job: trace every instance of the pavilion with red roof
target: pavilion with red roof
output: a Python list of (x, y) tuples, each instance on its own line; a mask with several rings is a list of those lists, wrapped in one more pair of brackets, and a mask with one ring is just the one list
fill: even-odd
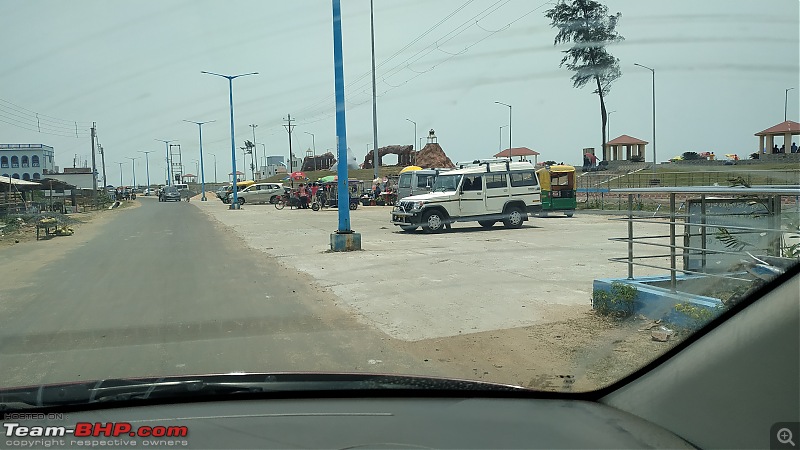
[(792, 136), (796, 135), (800, 135), (800, 124), (797, 122), (787, 120), (774, 126), (754, 134), (759, 137), (759, 153), (763, 153), (772, 154), (775, 146), (775, 137), (783, 136), (783, 141), (785, 148), (784, 152), (789, 154), (792, 141)]
[(514, 147), (516, 148), (506, 149), (494, 155), (497, 158), (507, 158), (520, 157), (521, 162), (522, 161), (526, 160), (528, 156), (533, 156), (536, 164), (537, 160), (540, 153), (526, 147)]
[[(645, 146), (649, 143), (640, 139), (626, 135), (622, 135), (608, 142), (603, 150), (603, 160), (608, 161), (630, 160), (632, 156), (645, 156)], [(623, 148), (625, 151), (625, 158), (622, 154)]]

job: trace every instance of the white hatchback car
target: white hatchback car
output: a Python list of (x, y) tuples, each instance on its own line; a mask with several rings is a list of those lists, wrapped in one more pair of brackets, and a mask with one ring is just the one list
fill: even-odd
[(284, 191), (283, 183), (259, 183), (258, 184), (254, 184), (239, 192), (238, 193), (238, 200), (240, 204), (251, 203), (276, 203), (280, 198)]

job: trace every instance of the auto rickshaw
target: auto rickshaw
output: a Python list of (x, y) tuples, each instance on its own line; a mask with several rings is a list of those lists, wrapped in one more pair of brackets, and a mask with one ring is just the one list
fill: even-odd
[[(325, 208), (329, 207), (334, 208), (338, 208), (338, 181), (320, 182), (320, 187), (317, 192), (317, 202), (320, 207)], [(353, 210), (357, 209), (360, 198), (364, 191), (363, 185), (363, 181), (357, 180), (348, 180), (349, 202), (349, 209)], [(314, 206), (313, 204), (311, 209), (318, 210)]]
[(577, 180), (575, 167), (568, 165), (551, 165), (537, 170), (541, 191), (542, 210), (540, 214), (541, 217), (546, 217), (549, 212), (562, 212), (568, 217), (572, 217), (577, 206), (576, 193)]

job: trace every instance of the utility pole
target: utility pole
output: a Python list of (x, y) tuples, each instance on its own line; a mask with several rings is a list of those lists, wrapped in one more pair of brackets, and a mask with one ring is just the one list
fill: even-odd
[(93, 190), (93, 194), (92, 196), (94, 205), (97, 206), (97, 175), (95, 155), (95, 146), (96, 128), (96, 124), (94, 121), (91, 130), (91, 138), (92, 160), (92, 170)]
[[(255, 157), (254, 159), (251, 155), (251, 164), (253, 164), (253, 160), (258, 161), (258, 159), (256, 147), (256, 135), (255, 130), (258, 125), (256, 124), (251, 124), (249, 125), (252, 129), (253, 133), (253, 150)], [(255, 174), (252, 179), (255, 180)]]
[[(293, 164), (292, 141), (292, 130), (297, 125), (292, 124), (293, 120), (288, 113), (286, 118), (287, 124), (282, 125), (287, 129), (289, 138), (289, 172), (290, 178), (293, 171), (294, 173)], [(291, 179), (291, 185), (293, 188), (293, 179)]]
[(138, 151), (145, 154), (146, 162), (146, 169), (147, 187), (149, 193), (150, 191), (151, 185), (150, 181), (149, 168), (149, 154), (153, 151)]
[(120, 187), (122, 187), (124, 183), (123, 184), (123, 179), (122, 164), (123, 166), (124, 162), (117, 162), (118, 165), (119, 163), (120, 175)]
[(375, 56), (375, 40), (374, 25), (373, 0), (370, 0), (370, 15), (371, 37), (371, 48), (372, 70), (372, 95), (373, 117), (373, 157), (374, 179), (379, 179), (379, 165), (380, 163), (378, 153), (377, 109), (376, 98), (376, 79)]
[(103, 187), (105, 192), (105, 185), (108, 185), (108, 180), (106, 176), (106, 167), (104, 157), (104, 150), (102, 146), (103, 145), (98, 144), (99, 151), (101, 156), (101, 162), (103, 173), (103, 180), (104, 185)]

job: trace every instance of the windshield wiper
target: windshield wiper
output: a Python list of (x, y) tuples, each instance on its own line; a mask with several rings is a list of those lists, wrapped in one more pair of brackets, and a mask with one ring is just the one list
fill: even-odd
[(415, 390), (456, 391), (527, 391), (520, 387), (472, 381), (408, 376), (357, 374), (322, 374), (290, 373), (286, 374), (233, 374), (171, 377), (142, 379), (118, 379), (60, 385), (47, 385), (34, 387), (0, 390), (0, 410), (4, 410), (117, 402), (223, 396), (235, 398), (239, 395), (270, 393), (360, 391)]

